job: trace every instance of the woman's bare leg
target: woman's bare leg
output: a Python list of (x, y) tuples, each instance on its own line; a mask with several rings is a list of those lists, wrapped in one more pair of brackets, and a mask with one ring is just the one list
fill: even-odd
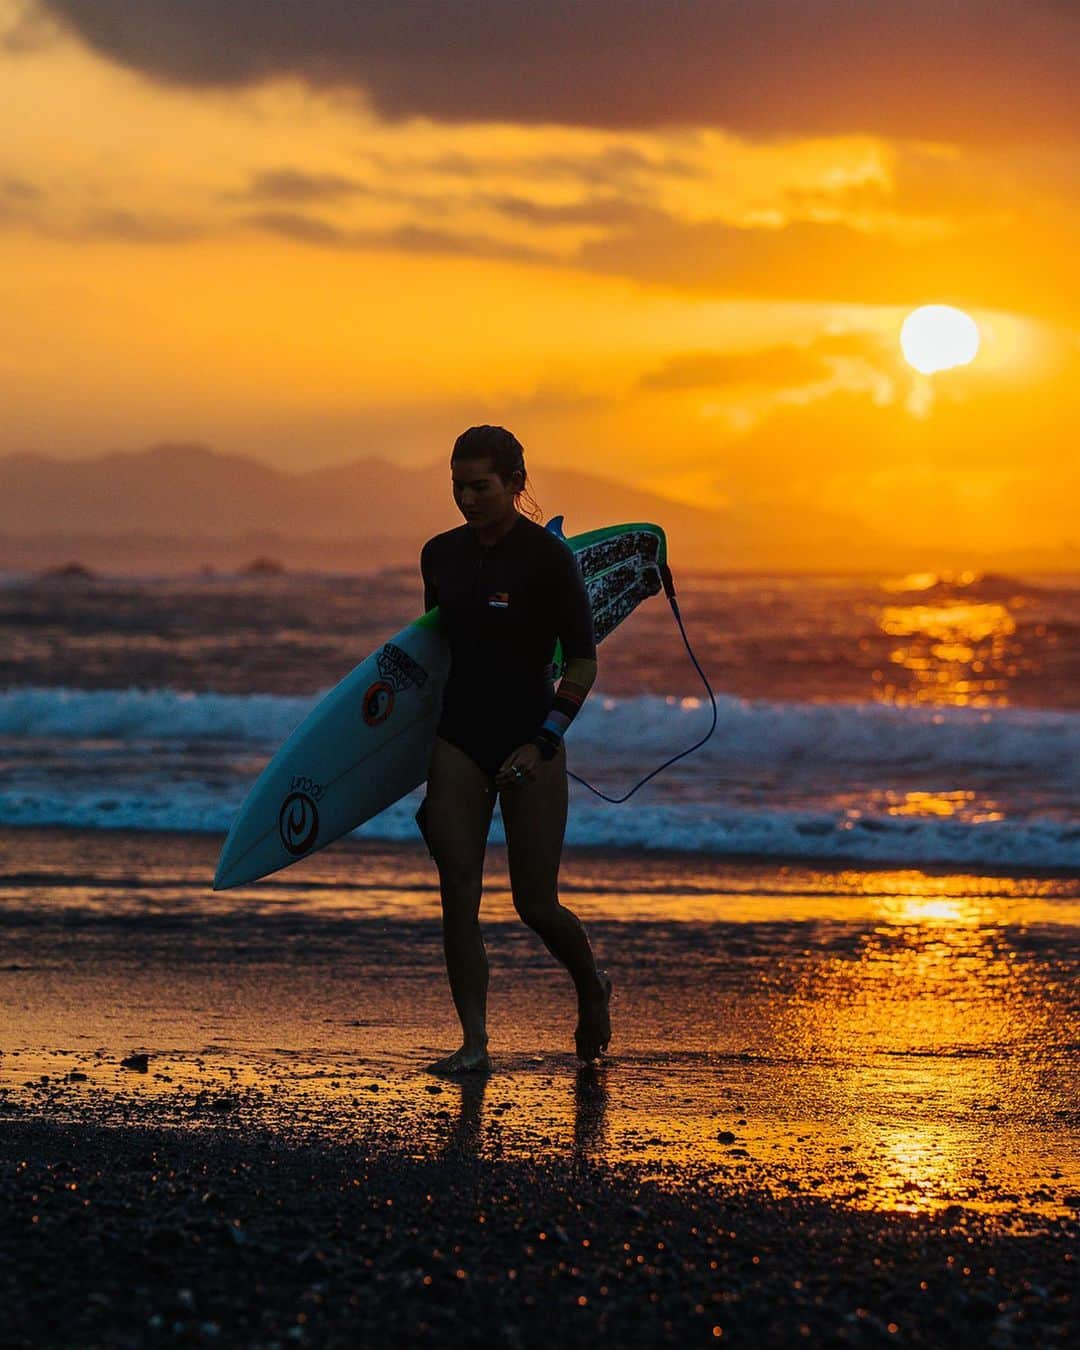
[(500, 799), (508, 846), (508, 864), (515, 907), (522, 920), (539, 935), (549, 950), (569, 971), (578, 995), (579, 1021), (575, 1036), (578, 1055), (584, 1060), (594, 1059), (610, 1038), (608, 1007), (611, 985), (607, 975), (598, 971), (585, 929), (575, 914), (559, 902), (557, 883), (567, 815), (568, 793), (564, 747), (560, 746), (554, 758), (539, 765), (534, 778), (501, 790)]
[(488, 1069), (486, 1018), (488, 965), (478, 917), (487, 837), (496, 795), (492, 781), (462, 750), (438, 737), (430, 759), (427, 787), (427, 826), (429, 847), (439, 869), (442, 902), (444, 950), (451, 993), (463, 1028), (463, 1045), (459, 1050), (427, 1067), (435, 1072), (448, 1073)]

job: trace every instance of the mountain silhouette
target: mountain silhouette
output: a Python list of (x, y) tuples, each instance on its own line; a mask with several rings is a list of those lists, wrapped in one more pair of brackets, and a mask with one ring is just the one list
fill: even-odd
[[(367, 456), (334, 466), (288, 473), (242, 455), (220, 453), (198, 444), (162, 443), (143, 450), (108, 453), (88, 459), (63, 460), (33, 452), (0, 457), (0, 566), (25, 570), (75, 558), (99, 566), (171, 571), (209, 563), (236, 567), (256, 554), (278, 557), (289, 565), (346, 570), (413, 563), (425, 538), (463, 522), (452, 501), (448, 458), (417, 467), (401, 466), (382, 456)], [(562, 513), (569, 536), (611, 522), (654, 520), (666, 529), (673, 563), (712, 569), (879, 566), (880, 542), (854, 517), (791, 514), (782, 517), (764, 508), (719, 511), (700, 508), (585, 471), (530, 463), (530, 490), (547, 517)]]

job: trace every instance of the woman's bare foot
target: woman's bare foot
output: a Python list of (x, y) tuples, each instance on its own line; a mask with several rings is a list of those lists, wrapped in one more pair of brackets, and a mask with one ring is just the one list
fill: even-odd
[(454, 1074), (468, 1072), (490, 1072), (490, 1061), (485, 1046), (471, 1046), (465, 1045), (452, 1054), (426, 1066), (428, 1072), (440, 1074)]
[(579, 1001), (579, 1019), (575, 1034), (575, 1043), (577, 1055), (582, 1061), (589, 1062), (596, 1059), (609, 1044), (611, 1033), (609, 1010), (612, 982), (606, 972), (598, 972), (600, 987), (594, 998)]

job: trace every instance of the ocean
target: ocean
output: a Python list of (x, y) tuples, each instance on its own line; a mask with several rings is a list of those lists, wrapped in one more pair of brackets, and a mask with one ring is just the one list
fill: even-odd
[[(800, 1202), (907, 1214), (982, 1215), (1002, 1233), (1038, 1235), (1076, 1213), (1077, 1042), (1074, 1029), (1080, 929), (1077, 644), (1080, 579), (808, 578), (677, 574), (687, 634), (717, 694), (717, 728), (708, 743), (614, 806), (574, 783), (559, 896), (584, 922), (599, 965), (613, 978), (612, 1044), (601, 1065), (581, 1068), (573, 1055), (574, 991), (567, 974), (515, 912), (497, 814), (486, 869), (481, 923), (491, 967), (491, 1086), (433, 1082), (425, 1067), (461, 1043), (445, 970), (438, 877), (413, 822), (419, 791), (344, 840), (263, 881), (218, 894), (209, 887), (224, 830), (265, 761), (324, 691), (419, 610), (418, 576), (409, 568), (371, 575), (4, 582), (0, 594), (0, 1116), (259, 1134), (260, 1129), (351, 1141), (388, 1134), (398, 1172), (427, 1149), (472, 1148), (487, 1170), (518, 1157), (562, 1180), (576, 1165), (636, 1166), (655, 1187), (721, 1198), (766, 1197), (786, 1242)], [(567, 736), (570, 767), (615, 797), (709, 730), (713, 711), (663, 596), (651, 598), (600, 648), (600, 682)]]
[[(794, 576), (675, 573), (687, 635), (716, 695), (716, 730), (705, 746), (661, 773), (618, 806), (573, 783), (567, 845), (857, 864), (1080, 872), (1080, 576)], [(321, 696), (376, 645), (418, 614), (422, 596), (416, 569), (397, 568), (366, 575), (201, 576), (188, 578), (28, 579), (10, 575), (0, 580), (0, 825), (225, 832), (248, 787), (274, 750)], [(712, 722), (712, 705), (662, 594), (646, 602), (600, 649), (600, 679), (567, 739), (569, 768), (611, 796), (623, 795), (651, 770), (704, 736)], [(415, 842), (419, 790), (362, 827), (364, 839)]]

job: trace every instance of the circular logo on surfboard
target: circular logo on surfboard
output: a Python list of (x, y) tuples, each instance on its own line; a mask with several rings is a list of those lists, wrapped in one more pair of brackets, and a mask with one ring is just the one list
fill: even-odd
[(369, 687), (364, 696), (363, 705), (363, 715), (365, 723), (370, 726), (377, 726), (388, 718), (393, 708), (395, 694), (394, 687), (388, 680), (380, 680)]
[(279, 816), (279, 833), (284, 846), (289, 853), (298, 857), (307, 852), (313, 845), (317, 836), (319, 823), (318, 811), (314, 800), (305, 792), (292, 792), (284, 799)]

